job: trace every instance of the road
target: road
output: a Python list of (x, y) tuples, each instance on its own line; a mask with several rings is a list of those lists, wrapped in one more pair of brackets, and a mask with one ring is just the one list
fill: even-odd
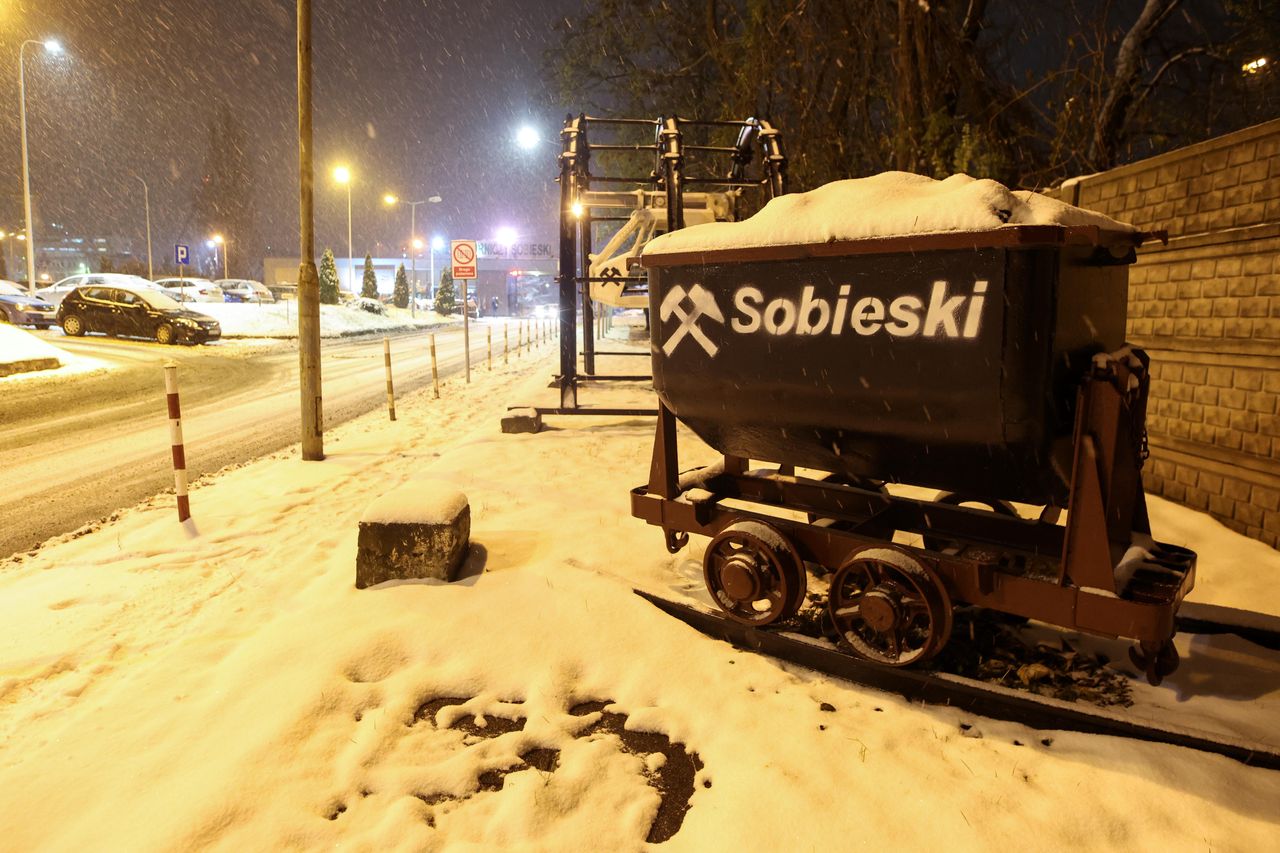
[[(168, 427), (164, 401), (162, 364), (167, 358), (178, 362), (188, 469), (192, 478), (284, 448), (299, 441), (298, 353), (294, 342), (258, 347), (235, 343), (197, 347), (164, 347), (155, 343), (92, 337), (68, 339), (55, 330), (40, 334), (68, 351), (110, 362), (114, 370), (11, 385), (0, 394), (0, 560), (173, 487)], [(325, 425), (333, 426), (386, 404), (381, 336), (327, 340), (321, 345)], [(397, 394), (431, 384), (428, 333), (412, 332), (391, 336)], [(463, 331), (458, 327), (436, 331), (437, 358), (442, 378), (463, 370)], [(502, 324), (496, 321), (472, 323), (472, 366), (485, 364), (487, 328), (493, 328), (496, 357), (501, 358)]]

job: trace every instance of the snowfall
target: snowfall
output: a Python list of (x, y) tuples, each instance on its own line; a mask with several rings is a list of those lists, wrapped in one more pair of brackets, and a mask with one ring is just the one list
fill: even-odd
[[(0, 565), (0, 836), (9, 850), (47, 850), (639, 850), (656, 822), (679, 830), (662, 845), (672, 850), (1080, 849), (1257, 851), (1280, 848), (1280, 774), (1181, 748), (1076, 733), (1036, 731), (942, 707), (922, 706), (730, 647), (660, 613), (632, 589), (701, 602), (701, 541), (669, 556), (657, 530), (629, 516), (629, 489), (647, 480), (654, 422), (646, 418), (559, 418), (539, 435), (501, 435), (498, 422), (508, 406), (547, 403), (554, 348), (546, 344), (504, 366), (397, 400), (397, 421), (377, 411), (326, 433), (324, 462), (302, 462), (295, 448), (203, 479), (191, 488), (194, 526), (183, 529), (168, 493)], [(472, 544), (463, 579), (354, 587), (358, 519), (379, 497), (408, 482), (462, 491), (471, 503)], [(1243, 641), (1195, 637), (1183, 645), (1184, 666), (1160, 688), (1134, 687), (1147, 707), (1198, 708), (1203, 722), (1275, 738), (1280, 680), (1275, 662), (1258, 664)], [(1280, 553), (1230, 532), (1202, 514), (1153, 498), (1156, 535), (1201, 553), (1195, 600), (1280, 613)], [(623, 385), (583, 393), (591, 404), (646, 404), (652, 391)], [(682, 431), (682, 465), (709, 463), (714, 453)]]
[[(201, 479), (191, 489), (193, 524), (179, 524), (172, 494), (164, 494), (0, 564), (0, 837), (15, 850), (640, 850), (657, 843), (674, 850), (1048, 850), (1255, 851), (1280, 849), (1280, 773), (1181, 748), (1079, 733), (1038, 731), (944, 707), (924, 706), (735, 648), (697, 633), (634, 595), (634, 588), (703, 605), (700, 540), (671, 556), (657, 531), (629, 515), (629, 490), (648, 478), (654, 423), (647, 417), (553, 418), (540, 434), (503, 435), (499, 421), (509, 407), (552, 403), (553, 347), (545, 344), (502, 365), (397, 400), (395, 421), (376, 411), (326, 433), (324, 462), (302, 462), (295, 448)], [(1242, 639), (1180, 636), (1183, 666), (1158, 688), (1135, 682), (1133, 715), (1276, 744), (1280, 707), (1280, 664)], [(470, 499), (471, 544), (462, 578), (454, 582), (398, 581), (356, 590), (357, 521), (398, 487), (431, 488)], [(1200, 552), (1195, 600), (1280, 615), (1280, 552), (1226, 530), (1206, 515), (1151, 498), (1156, 537)], [(907, 226), (973, 230), (1044, 215), (1043, 206), (980, 182), (917, 185), (921, 195), (959, 193), (979, 219)], [(636, 382), (584, 389), (594, 406), (650, 406), (653, 393)], [(663, 237), (666, 251), (744, 237), (710, 224)], [(715, 453), (681, 429), (681, 467), (713, 462)], [(789, 239), (810, 240), (824, 216), (793, 218)], [(895, 180), (868, 188), (893, 198)], [(778, 200), (756, 217), (786, 215)]]

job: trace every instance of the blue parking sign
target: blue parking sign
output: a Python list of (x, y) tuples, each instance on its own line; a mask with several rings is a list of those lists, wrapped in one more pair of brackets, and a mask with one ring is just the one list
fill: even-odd
[(175, 244), (174, 256), (176, 265), (189, 265), (190, 248), (188, 244)]

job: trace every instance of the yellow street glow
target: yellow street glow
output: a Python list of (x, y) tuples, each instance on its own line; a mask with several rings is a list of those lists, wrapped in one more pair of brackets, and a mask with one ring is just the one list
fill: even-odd
[(1250, 74), (1255, 74), (1262, 70), (1268, 63), (1267, 57), (1260, 57), (1242, 65), (1242, 72)]
[(344, 166), (339, 166), (334, 169), (333, 174), (334, 180), (340, 184), (346, 184), (350, 182), (351, 178), (351, 173), (348, 167)]
[(571, 206), (571, 211), (574, 217), (581, 218), (584, 212), (584, 208), (581, 202), (573, 202)]
[(393, 205), (397, 203), (399, 199), (394, 195), (389, 193), (383, 196), (384, 203), (388, 205)]

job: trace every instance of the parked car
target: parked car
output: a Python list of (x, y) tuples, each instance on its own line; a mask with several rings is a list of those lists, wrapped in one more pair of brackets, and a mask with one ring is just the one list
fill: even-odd
[(80, 274), (67, 277), (52, 285), (38, 290), (35, 295), (43, 299), (56, 307), (66, 295), (78, 287), (87, 286), (102, 286), (157, 290), (159, 286), (139, 276), (113, 273), (100, 273), (98, 274)]
[(0, 279), (0, 322), (6, 322), (16, 325), (31, 325), (39, 329), (46, 329), (55, 323), (55, 306), (37, 296), (33, 296), (14, 282)]
[(217, 340), (221, 337), (220, 325), (215, 319), (188, 309), (157, 289), (96, 286), (86, 286), (74, 290), (65, 296), (58, 307), (56, 319), (68, 336), (80, 336), (88, 332), (100, 332), (116, 336), (152, 338), (161, 344), (180, 343), (194, 344)]
[(180, 292), (186, 297), (182, 301), (187, 302), (220, 303), (226, 301), (222, 289), (212, 281), (206, 278), (190, 278), (169, 277), (158, 279), (153, 283), (165, 289)]
[(270, 290), (261, 283), (253, 280), (237, 279), (223, 279), (215, 282), (222, 290), (227, 302), (243, 302), (272, 303), (276, 301), (275, 297)]

